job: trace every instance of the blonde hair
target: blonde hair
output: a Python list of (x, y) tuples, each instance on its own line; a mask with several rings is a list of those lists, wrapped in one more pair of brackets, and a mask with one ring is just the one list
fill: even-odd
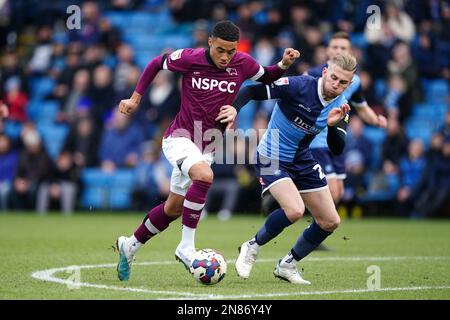
[(336, 57), (331, 58), (330, 62), (342, 68), (343, 70), (348, 71), (355, 72), (358, 64), (356, 58), (352, 55), (347, 53), (343, 53), (335, 56)]

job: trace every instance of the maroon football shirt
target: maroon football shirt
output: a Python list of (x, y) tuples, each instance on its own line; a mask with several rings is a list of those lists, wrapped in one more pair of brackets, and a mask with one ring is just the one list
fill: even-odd
[(203, 141), (203, 135), (207, 130), (215, 128), (223, 132), (225, 126), (215, 120), (222, 106), (232, 104), (243, 82), (248, 79), (256, 80), (264, 74), (264, 68), (249, 55), (238, 51), (225, 69), (219, 69), (212, 61), (207, 50), (203, 48), (192, 49), (188, 48), (175, 51), (169, 55), (163, 63), (163, 68), (182, 74), (181, 104), (179, 112), (163, 136), (185, 136), (198, 144), (200, 134), (202, 143), (198, 147), (203, 149), (210, 141)]

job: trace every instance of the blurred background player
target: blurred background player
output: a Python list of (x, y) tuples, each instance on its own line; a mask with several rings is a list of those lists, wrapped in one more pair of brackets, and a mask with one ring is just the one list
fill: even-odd
[(230, 21), (221, 21), (214, 26), (212, 34), (208, 41), (209, 48), (185, 49), (176, 50), (169, 55), (165, 54), (156, 57), (146, 67), (131, 98), (120, 102), (120, 112), (129, 115), (136, 111), (142, 95), (160, 70), (168, 70), (182, 74), (182, 86), (181, 109), (165, 133), (162, 145), (163, 152), (173, 167), (170, 193), (167, 200), (151, 210), (146, 216), (143, 222), (129, 238), (123, 236), (118, 238), (117, 243), (119, 254), (119, 262), (117, 266), (119, 280), (128, 280), (132, 261), (137, 250), (153, 236), (165, 230), (170, 223), (182, 215), (182, 239), (175, 251), (175, 257), (188, 268), (195, 251), (195, 233), (208, 192), (213, 180), (213, 173), (210, 166), (213, 161), (213, 153), (214, 147), (210, 141), (205, 141), (204, 134), (208, 129), (215, 129), (215, 138), (221, 138), (224, 130), (231, 128), (237, 113), (231, 105), (243, 82), (248, 79), (255, 80), (265, 83), (270, 83), (282, 76), (285, 71), (301, 54), (297, 51), (290, 48), (285, 50), (282, 60), (275, 65), (263, 67), (247, 54), (237, 51), (239, 36), (239, 28)]
[(306, 75), (282, 78), (269, 86), (257, 85), (244, 88), (236, 99), (235, 106), (238, 110), (252, 99), (258, 100), (279, 99), (272, 114), (267, 131), (258, 146), (255, 168), (262, 187), (262, 197), (268, 190), (281, 207), (270, 214), (263, 225), (253, 238), (243, 243), (239, 249), (240, 252), (235, 264), (238, 275), (243, 278), (248, 278), (261, 247), (280, 234), (285, 228), (299, 220), (303, 216), (306, 206), (313, 216), (314, 220), (298, 239), (288, 254), (277, 263), (274, 272), (275, 276), (295, 284), (311, 284), (303, 279), (296, 267), (296, 263), (305, 257), (329, 236), (340, 225), (340, 218), (337, 212), (322, 169), (310, 152), (309, 145), (316, 135), (325, 128), (328, 128), (328, 144), (334, 153), (342, 153), (345, 142), (345, 130), (334, 127), (344, 119), (350, 110), (344, 92), (351, 84), (357, 65), (356, 59), (348, 54), (340, 54), (332, 58), (322, 72), (322, 77), (316, 78)]

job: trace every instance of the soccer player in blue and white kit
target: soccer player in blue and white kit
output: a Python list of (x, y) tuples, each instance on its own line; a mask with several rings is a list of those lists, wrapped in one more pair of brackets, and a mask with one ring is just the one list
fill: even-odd
[[(310, 148), (314, 157), (320, 164), (327, 179), (331, 194), (336, 205), (339, 204), (344, 192), (344, 181), (346, 177), (345, 168), (345, 163), (344, 155), (333, 155), (329, 150), (326, 139), (327, 135), (327, 127), (322, 132), (318, 134), (311, 144)], [(365, 123), (383, 128), (387, 127), (387, 119), (382, 115), (377, 115), (369, 106), (363, 95), (359, 76), (355, 73), (351, 85), (343, 92), (350, 104)], [(326, 52), (329, 60), (339, 54), (346, 53), (351, 53), (352, 48), (351, 39), (347, 32), (340, 32), (333, 34), (329, 42)], [(328, 63), (317, 66), (310, 69), (305, 73), (317, 78), (321, 77), (323, 68), (327, 67)]]
[(345, 142), (345, 131), (337, 126), (346, 117), (350, 109), (346, 97), (342, 93), (351, 84), (357, 65), (356, 59), (348, 53), (331, 58), (328, 67), (323, 69), (321, 79), (305, 75), (282, 78), (270, 85), (261, 85), (249, 86), (241, 90), (234, 104), (237, 111), (251, 99), (258, 100), (279, 99), (272, 113), (268, 128), (257, 147), (257, 160), (255, 167), (262, 186), (262, 193), (270, 192), (281, 207), (272, 212), (254, 237), (241, 245), (240, 252), (235, 265), (238, 275), (243, 278), (248, 278), (260, 248), (278, 235), (287, 227), (302, 217), (306, 206), (314, 218), (313, 223), (306, 229), (286, 256), (279, 260), (274, 271), (275, 276), (296, 284), (309, 284), (297, 270), (296, 263), (305, 257), (329, 236), (341, 223), (320, 165), (312, 156), (309, 145), (316, 135), (325, 128), (328, 128), (328, 142), (333, 151), (337, 153), (342, 152)]

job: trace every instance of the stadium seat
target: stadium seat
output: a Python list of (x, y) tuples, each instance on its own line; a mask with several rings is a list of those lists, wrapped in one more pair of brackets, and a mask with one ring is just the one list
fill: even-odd
[(55, 81), (52, 78), (48, 77), (34, 77), (29, 80), (29, 84), (31, 88), (32, 95), (32, 99), (38, 99), (42, 100), (46, 96), (52, 92), (55, 85)]
[(382, 144), (386, 136), (385, 130), (381, 128), (370, 126), (365, 126), (363, 135), (371, 142), (372, 148), (372, 155), (370, 167), (373, 169), (378, 169), (381, 164), (381, 160)]
[(378, 79), (374, 81), (375, 96), (380, 100), (378, 101), (384, 101), (387, 91), (388, 87), (386, 81), (382, 79)]
[(86, 185), (90, 187), (105, 187), (110, 185), (112, 180), (112, 174), (108, 174), (101, 170), (97, 168), (84, 168), (86, 169), (82, 170), (81, 176), (82, 182)]
[(5, 134), (12, 139), (17, 139), (20, 135), (22, 127), (22, 123), (14, 121), (6, 121), (5, 120), (4, 125)]
[(81, 205), (83, 208), (90, 209), (102, 209), (107, 207), (108, 201), (108, 194), (107, 194), (105, 189), (104, 188), (96, 187), (90, 187), (91, 186), (84, 188), (84, 189), (81, 196)]
[(109, 208), (114, 209), (127, 209), (131, 207), (131, 190), (127, 189), (119, 188), (113, 188), (110, 190), (109, 197)]
[(39, 103), (39, 109), (37, 110), (36, 119), (35, 119), (38, 123), (39, 124), (51, 124), (55, 122), (57, 114), (58, 114), (60, 107), (59, 108), (59, 103), (56, 101), (43, 101)]
[(38, 130), (43, 138), (45, 147), (46, 147), (47, 151), (52, 159), (56, 159), (60, 152), (63, 146), (66, 137), (68, 133), (69, 129), (67, 125), (38, 124)]

